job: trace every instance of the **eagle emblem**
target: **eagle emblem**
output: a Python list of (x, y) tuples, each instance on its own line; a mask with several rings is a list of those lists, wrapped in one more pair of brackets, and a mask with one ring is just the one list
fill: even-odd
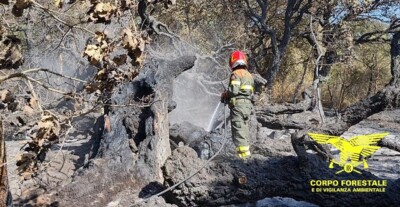
[(332, 159), (330, 161), (329, 168), (333, 168), (333, 165), (336, 164), (344, 168), (336, 173), (337, 174), (344, 172), (343, 171), (347, 173), (356, 172), (360, 174), (362, 173), (354, 168), (362, 164), (363, 164), (364, 169), (368, 168), (366, 158), (376, 152), (381, 147), (377, 146), (378, 141), (379, 141), (390, 133), (384, 133), (364, 135), (353, 136), (347, 140), (347, 139), (341, 137), (322, 134), (308, 133), (309, 136), (315, 141), (320, 144), (331, 144), (340, 151), (340, 159), (339, 161)]

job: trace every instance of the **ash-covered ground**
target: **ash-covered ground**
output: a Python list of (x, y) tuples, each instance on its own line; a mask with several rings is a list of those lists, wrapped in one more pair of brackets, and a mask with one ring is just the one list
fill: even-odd
[[(197, 175), (162, 198), (154, 198), (140, 205), (147, 206), (190, 206), (194, 205), (233, 206), (300, 206), (327, 205), (324, 203), (312, 202), (315, 198), (310, 201), (306, 196), (309, 192), (298, 192), (296, 197), (290, 197), (291, 190), (302, 190), (307, 191), (307, 179), (328, 179), (330, 175), (323, 175), (318, 173), (330, 172), (328, 168), (328, 162), (320, 161), (313, 161), (322, 171), (314, 168), (315, 172), (302, 171), (303, 167), (296, 160), (291, 144), (289, 131), (272, 130), (259, 126), (252, 126), (256, 133), (252, 140), (253, 158), (246, 165), (249, 169), (241, 169), (243, 166), (233, 154), (233, 146), (228, 132), (228, 142), (221, 154)], [(42, 172), (33, 180), (21, 182), (17, 174), (14, 161), (24, 141), (7, 141), (7, 148), (9, 175), (13, 197), (15, 204), (30, 204), (35, 205), (41, 202), (46, 202), (46, 197), (41, 198), (40, 196), (51, 190), (67, 184), (73, 180), (76, 175), (76, 170), (83, 167), (88, 163), (94, 143), (92, 138), (93, 130), (91, 126), (95, 124), (95, 119), (89, 117), (77, 123), (76, 128), (64, 142), (56, 145), (47, 157), (48, 166), (46, 171)], [(222, 129), (218, 129), (211, 133), (207, 133), (204, 129), (186, 123), (179, 126), (183, 129), (177, 129), (177, 125), (171, 128), (171, 139), (179, 145), (167, 161), (164, 171), (165, 187), (183, 179), (192, 171), (199, 168), (211, 154), (215, 153), (220, 146), (223, 139)], [(350, 137), (355, 135), (385, 132), (390, 132), (388, 138), (397, 143), (399, 142), (399, 134), (400, 110), (382, 112), (372, 116), (349, 129), (342, 137)], [(400, 153), (382, 147), (368, 159), (369, 169), (363, 169), (363, 174), (370, 172), (375, 179), (387, 179), (390, 183), (399, 178)], [(165, 188), (162, 183), (139, 190), (135, 189), (121, 189), (121, 193), (114, 194), (107, 202), (107, 206), (126, 206), (133, 205), (138, 197), (145, 197), (158, 192)], [(283, 186), (275, 186), (274, 193), (264, 189), (260, 191), (269, 195), (253, 195), (246, 198), (246, 193), (254, 193), (251, 189), (235, 184), (236, 174), (243, 171), (251, 182), (259, 182), (260, 186), (250, 182), (250, 186), (260, 188), (278, 183)], [(353, 175), (352, 179), (360, 179), (364, 178)], [(113, 184), (111, 183), (105, 188), (113, 188)], [(364, 194), (352, 194), (355, 198)], [(305, 186), (296, 186), (303, 182)], [(335, 170), (328, 174), (333, 176)], [(331, 179), (340, 179), (340, 177), (334, 177)], [(133, 193), (129, 197), (127, 192)], [(202, 155), (204, 159), (197, 158)], [(214, 201), (208, 203), (213, 197)], [(281, 168), (273, 170), (277, 166)], [(225, 174), (219, 174), (225, 170)], [(287, 179), (280, 181), (276, 179)], [(310, 156), (314, 153), (310, 151)], [(78, 200), (80, 195), (76, 195)]]

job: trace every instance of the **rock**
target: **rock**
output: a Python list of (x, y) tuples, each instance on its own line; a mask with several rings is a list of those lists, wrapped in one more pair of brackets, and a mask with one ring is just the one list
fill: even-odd
[(183, 143), (188, 145), (193, 142), (204, 138), (207, 133), (203, 128), (194, 125), (189, 122), (186, 122), (186, 121), (179, 124), (175, 124), (170, 127), (170, 132), (169, 130), (170, 138), (170, 139), (176, 143), (178, 143), (182, 141)]
[(297, 201), (291, 198), (278, 197), (275, 197), (271, 198), (267, 198), (257, 201), (256, 206), (257, 207), (272, 207), (270, 206), (279, 207), (318, 207), (317, 205), (302, 201)]
[(262, 127), (262, 125), (258, 125), (257, 129), (257, 135), (255, 140), (252, 144), (253, 154), (258, 154), (269, 157), (279, 157), (286, 156), (295, 155), (291, 142), (290, 135), (290, 131), (282, 130), (273, 130), (266, 127)]
[(132, 206), (135, 207), (177, 207), (177, 205), (171, 204), (166, 203), (166, 202), (163, 197), (153, 197), (148, 200), (148, 201), (135, 205)]
[[(314, 179), (327, 180), (362, 180), (381, 179), (363, 170), (361, 175), (357, 174), (335, 174), (336, 170), (332, 170), (327, 167), (328, 163), (321, 160), (314, 155), (308, 155), (308, 159), (307, 163), (301, 163), (297, 157), (289, 156), (278, 158), (267, 158), (261, 155), (256, 154), (248, 161), (244, 162), (230, 155), (221, 154), (213, 161), (192, 178), (188, 180), (171, 191), (172, 195), (170, 194), (164, 196), (166, 200), (179, 206), (218, 206), (232, 204), (243, 204), (268, 197), (273, 197), (277, 195), (301, 200), (323, 206), (381, 205), (390, 206), (400, 202), (399, 197), (400, 184), (388, 181), (388, 186), (385, 193), (375, 193), (375, 195), (354, 193), (344, 196), (340, 193), (315, 193), (311, 192), (310, 181)], [(187, 177), (191, 172), (195, 172), (205, 162), (197, 157), (194, 150), (186, 146), (173, 150), (173, 154), (166, 162), (164, 173), (167, 186), (170, 186), (181, 181)], [(240, 184), (238, 179), (244, 175), (246, 178), (246, 184)]]
[(172, 177), (170, 177), (166, 176), (167, 179), (178, 180), (182, 180), (189, 174), (182, 172), (182, 169), (187, 167), (188, 166), (192, 165), (198, 167), (203, 165), (205, 161), (198, 159), (198, 157), (196, 151), (195, 151), (191, 148), (187, 146), (182, 146), (184, 147), (180, 147), (173, 151), (173, 153), (167, 160), (164, 166), (164, 174), (168, 175), (172, 175)]
[[(389, 132), (390, 134), (383, 139), (386, 141), (392, 143), (396, 145), (400, 146), (400, 127), (398, 123), (400, 122), (400, 109), (390, 110), (381, 112), (373, 115), (364, 120), (357, 124), (349, 128), (349, 130), (344, 133), (341, 137), (349, 138), (353, 136), (377, 133)], [(386, 148), (381, 148), (371, 156), (368, 160), (369, 169), (364, 169), (382, 178), (387, 179), (400, 179), (400, 160), (397, 158), (400, 156), (400, 152)]]

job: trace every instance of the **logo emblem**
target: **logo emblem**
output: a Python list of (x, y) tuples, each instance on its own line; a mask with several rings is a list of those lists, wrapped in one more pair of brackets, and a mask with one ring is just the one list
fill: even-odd
[(347, 140), (347, 139), (341, 137), (321, 134), (309, 133), (307, 134), (315, 141), (320, 144), (331, 144), (340, 151), (340, 159), (339, 161), (332, 159), (330, 161), (329, 168), (333, 168), (334, 164), (340, 165), (343, 169), (336, 172), (336, 174), (342, 173), (343, 171), (347, 173), (355, 172), (360, 174), (362, 173), (354, 168), (362, 164), (363, 164), (364, 169), (368, 168), (366, 158), (376, 152), (380, 147), (375, 144), (390, 133), (385, 133), (364, 135), (354, 136)]

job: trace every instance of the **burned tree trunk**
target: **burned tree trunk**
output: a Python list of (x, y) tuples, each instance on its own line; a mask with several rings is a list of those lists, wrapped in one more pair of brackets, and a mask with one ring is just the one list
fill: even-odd
[[(154, 123), (146, 125), (151, 128), (151, 130), (146, 128), (146, 137), (140, 145), (139, 150), (138, 170), (143, 172), (146, 174), (140, 175), (140, 178), (147, 177), (153, 181), (163, 182), (163, 175), (161, 169), (169, 155), (171, 154), (169, 140), (169, 129), (168, 112), (172, 110), (176, 105), (172, 99), (172, 81), (182, 72), (192, 67), (196, 58), (193, 56), (187, 56), (169, 62), (167, 61), (162, 61), (159, 68), (154, 67), (149, 72), (155, 76), (153, 77), (146, 77), (145, 82), (150, 85), (151, 85), (155, 93), (154, 100), (151, 109), (152, 116), (148, 118)], [(160, 70), (161, 67), (165, 70)], [(152, 175), (152, 178), (147, 176)], [(143, 166), (148, 166), (144, 168)]]
[(400, 77), (400, 31), (398, 31), (393, 35), (391, 43), (391, 70), (392, 78), (390, 82), (391, 85), (398, 85), (398, 80)]
[(387, 108), (395, 108), (399, 107), (399, 96), (400, 90), (397, 86), (388, 85), (388, 86), (374, 95), (351, 106), (347, 108), (342, 114), (342, 118), (346, 125), (351, 126), (361, 121), (371, 115), (377, 113), (386, 109)]
[[(172, 82), (174, 78), (184, 71), (192, 68), (196, 59), (194, 56), (184, 56), (174, 60), (152, 59), (147, 62), (138, 76), (132, 83), (128, 83), (118, 86), (112, 95), (109, 116), (100, 117), (95, 128), (98, 137), (92, 149), (93, 157), (86, 168), (82, 168), (72, 183), (61, 189), (54, 199), (61, 201), (66, 205), (85, 203), (89, 206), (106, 206), (116, 195), (126, 191), (135, 192), (150, 182), (163, 182), (163, 175), (161, 169), (170, 153), (168, 112), (175, 106), (171, 99), (172, 95)], [(105, 125), (108, 121), (111, 126), (108, 131)]]

